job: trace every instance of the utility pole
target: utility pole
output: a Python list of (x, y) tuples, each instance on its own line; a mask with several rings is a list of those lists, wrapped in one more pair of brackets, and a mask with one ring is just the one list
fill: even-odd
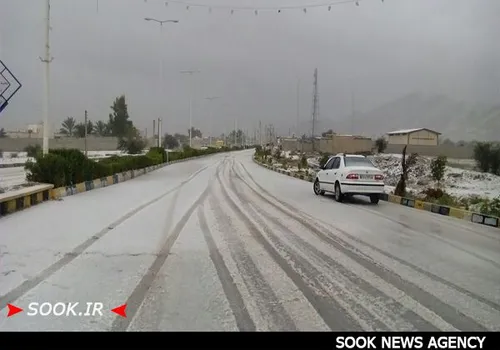
[(189, 110), (189, 146), (192, 147), (192, 111), (193, 105), (192, 107), (193, 101), (193, 82), (192, 75), (201, 71), (197, 70), (184, 70), (186, 71), (181, 71), (182, 74), (188, 74), (190, 77), (190, 83), (189, 81), (190, 87)]
[(318, 72), (317, 67), (314, 72), (314, 76), (313, 97), (313, 104), (312, 109), (313, 107), (312, 116), (312, 128), (311, 132), (312, 142), (312, 146), (313, 152), (315, 149), (315, 132), (316, 124), (319, 114), (319, 107), (318, 86)]
[(156, 121), (157, 120), (153, 119), (153, 139), (155, 139), (157, 134), (156, 133)]
[(352, 90), (351, 95), (351, 134), (354, 135), (354, 120), (355, 116), (354, 99), (354, 90)]
[(88, 123), (88, 114), (86, 109), (85, 111), (85, 115), (84, 119), (85, 123), (85, 137), (84, 141), (85, 155), (87, 158), (88, 152), (87, 145)]
[[(162, 102), (163, 100), (164, 87), (163, 76), (163, 60), (162, 53), (163, 25), (168, 23), (171, 24), (176, 24), (180, 22), (177, 20), (160, 20), (153, 18), (147, 17), (143, 19), (146, 21), (153, 22), (159, 24), (159, 42), (158, 46), (159, 54), (159, 77), (160, 97), (161, 95), (160, 102), (160, 115), (162, 115), (164, 111)], [(163, 121), (158, 117), (158, 147), (161, 147), (161, 132), (160, 125)], [(153, 139), (155, 135), (154, 124), (153, 125)], [(167, 163), (168, 161), (168, 151), (167, 153)]]
[(259, 121), (259, 143), (262, 148), (262, 125), (260, 119)]
[(237, 121), (235, 118), (234, 123), (234, 145), (237, 146)]
[(43, 145), (42, 149), (44, 155), (49, 153), (49, 130), (50, 98), (50, 64), (53, 59), (50, 54), (50, 32), (51, 28), (50, 21), (50, 0), (46, 0), (45, 8), (46, 12), (45, 27), (45, 57), (40, 59), (45, 65), (45, 74), (44, 78), (45, 88), (44, 113), (43, 124)]
[(299, 131), (299, 126), (300, 120), (299, 122), (300, 116), (300, 79), (298, 79), (297, 82), (297, 87), (296, 106), (296, 119), (297, 117), (296, 124), (296, 128), (295, 133), (296, 131), (296, 136), (298, 139)]
[(212, 142), (213, 124), (213, 116), (214, 112), (213, 110), (212, 103), (211, 103), (213, 100), (221, 98), (220, 96), (214, 96), (212, 97), (206, 97), (205, 99), (209, 101), (210, 103), (210, 112), (209, 110), (210, 116), (210, 125), (209, 132), (210, 130), (209, 141), (209, 145), (210, 147), (212, 146)]
[(160, 118), (158, 118), (158, 134), (157, 143), (157, 147), (162, 147), (161, 142), (161, 135), (162, 119)]

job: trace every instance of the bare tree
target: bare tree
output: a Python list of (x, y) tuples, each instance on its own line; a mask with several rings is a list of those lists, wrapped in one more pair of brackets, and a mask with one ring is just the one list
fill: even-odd
[(408, 174), (411, 170), (411, 169), (416, 163), (418, 155), (415, 153), (410, 154), (406, 159), (406, 152), (407, 146), (405, 145), (402, 152), (402, 172), (400, 176), (400, 179), (395, 189), (394, 194), (398, 196), (404, 197), (406, 194), (406, 182), (408, 178)]

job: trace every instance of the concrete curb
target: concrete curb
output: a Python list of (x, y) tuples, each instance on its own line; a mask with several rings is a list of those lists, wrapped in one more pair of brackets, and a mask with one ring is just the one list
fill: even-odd
[[(423, 210), (444, 216), (448, 216), (467, 221), (492, 227), (500, 228), (500, 218), (495, 217), (469, 211), (463, 209), (450, 207), (402, 197), (397, 196), (390, 194), (383, 194), (381, 199), (390, 203), (398, 204), (412, 208)], [(289, 171), (275, 167), (259, 162), (252, 156), (253, 161), (257, 164), (269, 170), (274, 171), (289, 176), (310, 182), (314, 182), (314, 177), (307, 176), (303, 175), (293, 174)]]
[(53, 187), (53, 184), (37, 184), (39, 185), (32, 186), (14, 191), (4, 193), (0, 195), (0, 218), (4, 216), (44, 202), (50, 200), (50, 192)]

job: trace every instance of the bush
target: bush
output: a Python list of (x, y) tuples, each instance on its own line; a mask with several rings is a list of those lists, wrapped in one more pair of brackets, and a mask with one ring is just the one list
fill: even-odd
[(167, 154), (165, 149), (161, 147), (152, 147), (148, 152), (146, 155), (146, 156), (151, 158), (157, 161), (157, 164), (159, 164), (167, 161)]
[(11, 153), (10, 157), (11, 159), (16, 158), (18, 157), (18, 153), (14, 152), (12, 153)]
[(486, 200), (481, 204), (480, 211), (482, 214), (496, 216), (496, 217), (500, 217), (500, 198), (495, 198), (491, 200)]
[(445, 171), (447, 163), (447, 157), (441, 155), (431, 161), (431, 166), (430, 164), (432, 177), (437, 183), (438, 185), (439, 186), (444, 176)]
[(27, 154), (28, 157), (32, 157), (34, 158), (41, 154), (42, 152), (42, 148), (40, 145), (36, 144), (34, 145), (28, 145), (28, 146), (24, 148), (24, 150)]
[(427, 200), (438, 199), (444, 196), (444, 191), (440, 189), (428, 188), (421, 193), (425, 195), (425, 199)]
[(49, 154), (38, 158), (36, 162), (29, 161), (25, 164), (25, 168), (27, 171), (27, 180), (30, 182), (49, 183), (57, 187), (65, 186), (67, 184), (66, 177), (66, 170), (69, 165), (67, 160), (63, 157), (59, 155), (49, 153)]
[(478, 142), (474, 147), (474, 158), (476, 161), (478, 168), (483, 172), (490, 172), (497, 175), (500, 175), (500, 145), (489, 142)]
[(299, 170), (303, 168), (306, 169), (308, 168), (308, 165), (307, 158), (304, 153), (300, 159), (298, 166)]
[[(25, 168), (27, 171), (27, 180), (31, 182), (35, 182), (52, 184), (56, 187), (71, 186), (86, 181), (90, 181), (101, 178), (128, 171), (140, 169), (163, 163), (166, 156), (165, 150), (156, 148), (152, 148), (146, 155), (130, 156), (114, 156), (97, 161), (87, 158), (79, 149), (62, 149), (50, 150), (48, 154), (44, 156), (40, 154), (35, 158), (36, 162), (27, 161)], [(225, 152), (231, 150), (227, 148), (200, 150), (189, 148), (184, 152), (175, 152), (169, 153), (169, 161), (184, 159), (196, 156), (206, 155), (219, 152)]]

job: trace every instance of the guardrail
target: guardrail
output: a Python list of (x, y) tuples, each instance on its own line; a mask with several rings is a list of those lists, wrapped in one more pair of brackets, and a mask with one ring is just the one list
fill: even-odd
[[(473, 212), (462, 209), (426, 202), (419, 200), (407, 198), (385, 193), (381, 196), (381, 200), (391, 203), (398, 204), (408, 207), (427, 211), (436, 214), (452, 217), (470, 222), (492, 227), (500, 228), (500, 218), (488, 215)], [(313, 183), (316, 177), (314, 177), (298, 174), (260, 162), (253, 157), (252, 157), (255, 163), (268, 169), (279, 173), (293, 177)]]

